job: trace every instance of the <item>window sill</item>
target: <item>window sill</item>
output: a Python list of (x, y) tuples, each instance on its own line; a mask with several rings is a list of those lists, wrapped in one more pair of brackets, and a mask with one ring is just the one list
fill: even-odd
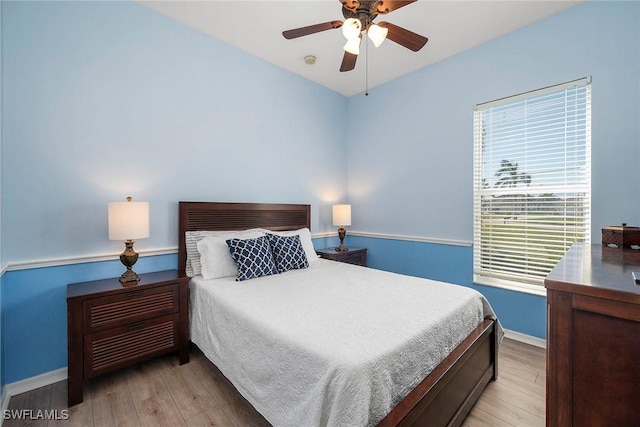
[(545, 287), (540, 285), (524, 284), (515, 283), (506, 281), (502, 281), (498, 279), (491, 279), (480, 277), (474, 277), (473, 283), (479, 285), (489, 286), (512, 291), (534, 295), (539, 296), (546, 297), (547, 293)]

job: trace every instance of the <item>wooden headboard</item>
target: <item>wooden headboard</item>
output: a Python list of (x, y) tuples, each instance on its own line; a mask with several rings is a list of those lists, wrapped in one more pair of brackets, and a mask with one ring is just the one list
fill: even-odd
[(298, 229), (306, 227), (310, 229), (310, 205), (292, 204), (233, 203), (207, 202), (193, 202), (179, 201), (179, 261), (178, 268), (180, 275), (185, 275), (186, 255), (185, 231), (201, 231), (208, 230), (212, 231), (241, 230), (258, 227), (277, 231)]

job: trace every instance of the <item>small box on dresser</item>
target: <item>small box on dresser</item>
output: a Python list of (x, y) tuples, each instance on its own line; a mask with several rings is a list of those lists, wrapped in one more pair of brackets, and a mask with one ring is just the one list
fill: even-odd
[(628, 226), (625, 222), (620, 226), (611, 226), (602, 228), (602, 245), (612, 248), (631, 248), (640, 245), (640, 227)]
[(180, 364), (188, 363), (189, 359), (188, 338), (188, 304), (189, 296), (188, 277), (180, 277), (176, 269), (140, 275), (141, 281), (136, 286), (124, 287), (116, 278), (71, 284), (67, 286), (68, 341), (68, 405), (72, 406), (82, 402), (84, 381), (102, 374), (114, 371), (166, 353), (178, 352)]

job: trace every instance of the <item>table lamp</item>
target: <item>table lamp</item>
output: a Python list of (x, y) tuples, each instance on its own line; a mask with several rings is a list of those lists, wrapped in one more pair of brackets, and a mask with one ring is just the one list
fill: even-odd
[(125, 240), (125, 251), (120, 255), (120, 259), (126, 270), (121, 276), (119, 280), (123, 286), (129, 286), (136, 285), (140, 280), (139, 276), (132, 270), (133, 265), (137, 262), (138, 254), (133, 249), (134, 239), (146, 238), (149, 237), (149, 207), (148, 202), (132, 202), (132, 197), (127, 197), (127, 201), (123, 202), (110, 202), (108, 205), (108, 216), (109, 240)]
[(340, 240), (340, 245), (334, 250), (339, 251), (347, 251), (348, 249), (344, 244), (344, 239), (346, 235), (346, 231), (345, 226), (351, 226), (351, 205), (347, 204), (339, 204), (337, 205), (333, 205), (332, 209), (333, 223), (334, 226), (339, 226), (338, 233)]

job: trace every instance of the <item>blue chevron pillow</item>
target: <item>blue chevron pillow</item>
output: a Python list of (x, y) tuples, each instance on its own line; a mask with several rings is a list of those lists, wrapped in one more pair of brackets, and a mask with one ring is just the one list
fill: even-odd
[(268, 233), (266, 236), (270, 244), (277, 268), (280, 273), (294, 269), (302, 269), (307, 268), (309, 264), (303, 248), (301, 242), (299, 235), (287, 236), (283, 236), (271, 234)]
[(278, 270), (274, 261), (270, 246), (265, 236), (252, 239), (237, 239), (237, 238), (226, 240), (228, 246), (231, 254), (238, 267), (238, 275), (235, 281), (240, 281), (268, 275), (278, 274)]

